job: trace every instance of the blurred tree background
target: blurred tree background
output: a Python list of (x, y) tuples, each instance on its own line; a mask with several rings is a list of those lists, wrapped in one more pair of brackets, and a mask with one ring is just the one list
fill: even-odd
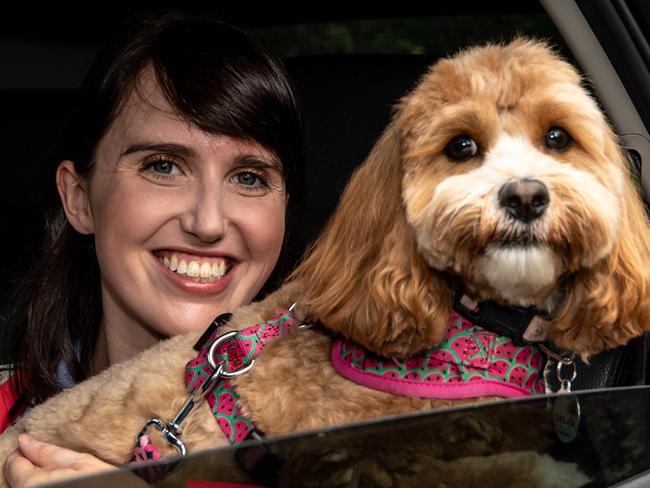
[(510, 14), (490, 15), (419, 17), (328, 22), (265, 27), (254, 29), (255, 34), (275, 53), (284, 58), (305, 55), (341, 53), (383, 53), (449, 55), (466, 46), (491, 41), (507, 41), (520, 34), (546, 40), (562, 49), (561, 38), (548, 17), (542, 13)]

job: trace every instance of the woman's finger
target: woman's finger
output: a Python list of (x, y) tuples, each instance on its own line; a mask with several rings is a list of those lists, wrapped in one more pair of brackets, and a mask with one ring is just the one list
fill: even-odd
[(95, 472), (114, 468), (115, 467), (89, 454), (78, 452), (40, 441), (26, 434), (21, 434), (18, 439), (20, 449), (24, 456), (34, 464), (46, 470), (68, 468), (85, 472)]
[(47, 470), (67, 467), (71, 467), (74, 463), (77, 457), (82, 454), (40, 441), (26, 434), (20, 434), (18, 438), (19, 448), (23, 455), (35, 465), (43, 468)]
[(10, 454), (7, 458), (4, 465), (4, 472), (7, 483), (12, 487), (27, 486), (25, 482), (31, 478), (35, 473), (37, 469), (34, 465), (17, 450)]
[(16, 451), (10, 455), (5, 464), (5, 476), (11, 487), (29, 487), (77, 476), (88, 475), (115, 468), (91, 455), (77, 452), (40, 441), (28, 435), (21, 434), (18, 439), (20, 451)]
[(46, 471), (35, 465), (19, 451), (15, 451), (6, 461), (4, 466), (5, 472), (5, 478), (8, 484), (13, 488), (30, 488), (79, 475), (78, 471), (71, 469), (58, 469), (51, 471)]

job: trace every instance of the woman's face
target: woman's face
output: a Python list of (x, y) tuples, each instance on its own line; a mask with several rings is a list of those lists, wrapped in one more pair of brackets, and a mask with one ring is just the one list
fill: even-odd
[(253, 143), (205, 133), (174, 114), (150, 72), (145, 71), (129, 99), (96, 148), (96, 163), (88, 180), (84, 180), (87, 199), (88, 227), (76, 226), (78, 230), (95, 235), (97, 257), (100, 267), (105, 331), (108, 337), (118, 335), (138, 350), (138, 342), (149, 336), (168, 336), (205, 329), (216, 315), (235, 309), (253, 299), (275, 266), (283, 241), (286, 197), (281, 164), (273, 154)]

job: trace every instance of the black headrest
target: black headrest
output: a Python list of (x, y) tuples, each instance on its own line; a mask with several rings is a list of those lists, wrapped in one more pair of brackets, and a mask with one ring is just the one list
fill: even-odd
[(56, 90), (17, 89), (0, 91), (0, 106), (3, 116), (0, 120), (0, 142), (3, 149), (1, 158), (3, 181), (0, 197), (0, 232), (3, 238), (0, 244), (0, 252), (4, 259), (0, 272), (0, 305), (4, 305), (10, 297), (16, 282), (23, 274), (25, 269), (31, 265), (30, 260), (41, 240), (46, 204), (46, 194), (54, 192), (54, 177), (56, 166), (50, 156), (66, 122), (76, 97), (76, 90)]
[(300, 257), (307, 243), (314, 239), (334, 209), (343, 190), (353, 170), (363, 162), (375, 142), (390, 119), (393, 107), (400, 98), (411, 90), (435, 58), (431, 56), (411, 55), (386, 55), (382, 54), (352, 55), (346, 54), (296, 57), (284, 61), (296, 85), (303, 109), (306, 128), (306, 154), (304, 185), (298, 197), (301, 201), (296, 223), (290, 230), (288, 248), (290, 260), (294, 262)]

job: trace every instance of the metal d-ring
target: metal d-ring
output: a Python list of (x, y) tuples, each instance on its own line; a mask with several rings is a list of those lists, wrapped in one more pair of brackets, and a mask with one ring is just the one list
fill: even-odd
[[(311, 328), (315, 324), (306, 321), (309, 317), (302, 319), (301, 318), (300, 323), (297, 327), (299, 329), (307, 329)], [(297, 302), (294, 302), (288, 309), (289, 312), (293, 312), (295, 307), (297, 306)]]
[[(217, 347), (218, 346), (227, 340), (237, 335), (238, 331), (228, 331), (217, 338), (216, 338), (209, 348), (207, 357), (208, 363), (213, 370), (216, 370), (218, 366), (214, 358), (214, 354)], [(238, 370), (232, 372), (228, 372), (224, 370), (221, 371), (220, 376), (226, 378), (232, 378), (246, 373), (254, 366), (254, 358), (248, 365)]]
[[(570, 392), (571, 390), (572, 384), (575, 380), (577, 376), (577, 368), (574, 361), (572, 357), (564, 355), (558, 360), (556, 372), (558, 381), (560, 382), (560, 392)], [(563, 378), (562, 371), (563, 367), (572, 368), (568, 378)]]

